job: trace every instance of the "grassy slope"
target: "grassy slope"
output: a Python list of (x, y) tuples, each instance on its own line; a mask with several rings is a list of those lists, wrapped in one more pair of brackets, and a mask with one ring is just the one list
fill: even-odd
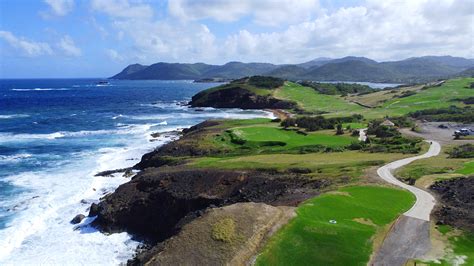
[(220, 158), (210, 157), (199, 158), (191, 162), (192, 165), (205, 168), (212, 167), (227, 169), (274, 169), (282, 171), (291, 168), (308, 168), (314, 172), (308, 177), (335, 177), (346, 176), (354, 178), (360, 177), (365, 169), (372, 166), (382, 165), (382, 164), (412, 155), (407, 155), (396, 153), (368, 153), (353, 151), (347, 151), (345, 152), (321, 153), (295, 154), (279, 154), (255, 155), (235, 157)]
[(258, 142), (269, 141), (281, 141), (286, 143), (285, 148), (289, 149), (291, 148), (309, 145), (317, 145), (317, 144), (334, 147), (339, 146), (345, 146), (358, 139), (354, 137), (344, 136), (338, 136), (334, 135), (334, 131), (313, 132), (305, 136), (297, 133), (298, 132), (283, 130), (275, 127), (261, 126), (253, 126), (255, 127), (237, 128), (233, 129), (232, 132), (245, 140)]
[(410, 178), (416, 180), (423, 178), (427, 180), (422, 182), (430, 180), (434, 181), (438, 179), (448, 178), (463, 175), (474, 174), (474, 161), (471, 159), (453, 158), (449, 158), (446, 152), (451, 147), (443, 147), (443, 150), (440, 155), (433, 157), (416, 161), (408, 165), (401, 168), (396, 171), (396, 176), (406, 179)]
[(467, 175), (474, 174), (474, 161), (470, 161), (465, 163), (461, 169), (456, 170), (456, 173)]
[(463, 265), (474, 265), (474, 233), (464, 232), (453, 228), (447, 225), (441, 225), (436, 229), (447, 239), (448, 245), (448, 249), (443, 257), (435, 262), (431, 261), (421, 261), (423, 265), (436, 265), (440, 266)]
[[(262, 253), (257, 259), (256, 265), (366, 265), (372, 252), (372, 239), (378, 231), (391, 222), (401, 213), (410, 208), (414, 201), (414, 197), (408, 192), (390, 188), (363, 186), (339, 189), (339, 193), (327, 193), (319, 197), (311, 199), (300, 206), (297, 210), (298, 216), (272, 237)], [(336, 220), (336, 224), (330, 223), (329, 220)]]
[(474, 82), (474, 78), (467, 78), (463, 79), (457, 79), (449, 80), (439, 87), (435, 87), (420, 91), (416, 94), (412, 96), (403, 98), (397, 98), (387, 101), (381, 106), (381, 110), (376, 110), (392, 116), (402, 115), (418, 110), (427, 109), (448, 107), (451, 105), (462, 105), (457, 101), (453, 101), (456, 99), (461, 99), (471, 97), (474, 93), (473, 89), (466, 88), (472, 82)]
[[(343, 265), (365, 264), (368, 260), (372, 250), (371, 238), (385, 225), (391, 222), (404, 210), (408, 209), (413, 202), (413, 196), (409, 192), (379, 187), (352, 187), (341, 190), (349, 195), (337, 194), (327, 194), (310, 200), (298, 208), (299, 216), (291, 222), (272, 239), (257, 263), (263, 265), (271, 264), (292, 265), (298, 264)], [(278, 129), (276, 124), (271, 125), (268, 121), (259, 121), (253, 120), (248, 122), (230, 121), (225, 123), (225, 127), (233, 127), (230, 132), (253, 144), (268, 141), (283, 141), (287, 145), (273, 148), (280, 154), (257, 154), (263, 151), (250, 145), (251, 155), (194, 158), (188, 163), (196, 167), (212, 167), (232, 169), (255, 169), (268, 168), (286, 171), (290, 168), (310, 168), (313, 172), (308, 177), (335, 177), (348, 176), (356, 179), (362, 175), (364, 169), (412, 155), (377, 153), (366, 153), (354, 151), (334, 153), (283, 154), (289, 149), (310, 144), (342, 145), (351, 139), (347, 136), (334, 136), (332, 132), (318, 132), (305, 137), (295, 132)], [(275, 97), (296, 101), (302, 109), (312, 112), (327, 112), (326, 116), (340, 116), (359, 113), (369, 118), (398, 115), (402, 115), (415, 110), (442, 107), (461, 103), (449, 101), (458, 98), (465, 98), (472, 95), (472, 90), (462, 88), (474, 79), (452, 80), (440, 87), (417, 91), (417, 94), (408, 97), (389, 99), (378, 108), (365, 108), (347, 101), (341, 97), (321, 94), (312, 89), (288, 82), (284, 86), (272, 92)], [(209, 145), (223, 145), (230, 149), (237, 149), (238, 145), (230, 142), (225, 136), (217, 136), (209, 141)], [(417, 175), (419, 171), (424, 171), (424, 167), (444, 168), (440, 163), (427, 161), (422, 168), (413, 170), (411, 174)], [(362, 223), (352, 220), (355, 218), (369, 219)], [(453, 170), (460, 169), (465, 161), (461, 161)], [(353, 124), (353, 128), (365, 127), (364, 124)], [(327, 223), (331, 219), (338, 220), (337, 224)], [(467, 165), (462, 171), (469, 171), (471, 165)]]
[(383, 101), (377, 108), (365, 108), (351, 102), (354, 98), (348, 97), (347, 100), (339, 96), (327, 95), (320, 94), (313, 89), (289, 82), (283, 87), (274, 92), (274, 97), (296, 101), (300, 107), (309, 112), (328, 112), (327, 116), (345, 116), (357, 113), (361, 114), (368, 118), (380, 118), (386, 116), (400, 116), (414, 111), (426, 109), (448, 107), (452, 105), (464, 106), (461, 102), (455, 100), (471, 97), (474, 93), (473, 89), (468, 88), (470, 83), (474, 82), (474, 78), (451, 79), (439, 87), (434, 87), (422, 90), (417, 87), (414, 89), (402, 89), (405, 90), (415, 90), (416, 94), (408, 97), (400, 98), (393, 98), (394, 93), (386, 92), (379, 92), (358, 96), (357, 98), (359, 102), (376, 102)]
[(359, 113), (363, 112), (364, 108), (356, 104), (351, 103), (347, 102), (339, 96), (321, 94), (313, 89), (308, 87), (304, 87), (298, 84), (290, 82), (287, 82), (282, 88), (278, 89), (274, 92), (274, 96), (281, 99), (285, 99), (289, 100), (296, 101), (302, 109), (312, 112), (329, 112), (337, 114), (338, 113)]

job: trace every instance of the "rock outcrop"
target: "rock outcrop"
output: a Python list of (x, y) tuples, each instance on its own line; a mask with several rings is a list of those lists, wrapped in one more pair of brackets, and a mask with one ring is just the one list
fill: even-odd
[(329, 185), (329, 181), (323, 180), (316, 180), (312, 181), (286, 173), (284, 177), (267, 173), (208, 169), (189, 169), (182, 167), (163, 167), (158, 169), (150, 168), (137, 175), (129, 182), (120, 186), (115, 192), (105, 197), (98, 205), (91, 209), (93, 215), (97, 215), (94, 225), (98, 226), (102, 231), (110, 233), (125, 231), (146, 238), (153, 242), (161, 241), (175, 234), (179, 228), (179, 223), (187, 216), (195, 217), (200, 215), (200, 211), (213, 206), (223, 206), (239, 202), (262, 202), (275, 205), (294, 205), (312, 196), (316, 195), (321, 188)]
[(438, 223), (451, 225), (451, 226), (468, 230), (474, 233), (474, 176), (463, 178), (457, 178), (448, 180), (438, 181), (429, 188), (437, 193), (439, 197), (441, 205), (435, 210), (434, 214)]
[(193, 107), (203, 107), (226, 108), (256, 109), (292, 109), (297, 107), (296, 103), (288, 101), (277, 99), (271, 96), (258, 95), (250, 91), (239, 86), (230, 86), (232, 87), (211, 91), (206, 91), (199, 93), (192, 97), (190, 104)]
[(295, 215), (293, 207), (276, 207), (261, 203), (238, 203), (226, 207), (209, 209), (200, 217), (185, 225), (179, 234), (169, 239), (152, 250), (138, 256), (135, 262), (139, 264), (154, 265), (245, 265), (258, 251), (267, 238), (282, 225)]

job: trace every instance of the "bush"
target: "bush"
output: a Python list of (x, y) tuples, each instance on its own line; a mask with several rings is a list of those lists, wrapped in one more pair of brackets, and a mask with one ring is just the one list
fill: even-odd
[(225, 242), (232, 242), (232, 241), (236, 236), (236, 226), (235, 221), (231, 218), (225, 218), (215, 223), (212, 227), (212, 238), (215, 240)]
[(409, 116), (419, 120), (436, 121), (450, 121), (464, 123), (474, 123), (474, 109), (469, 106), (462, 108), (455, 106), (451, 106), (447, 108), (431, 109), (422, 110), (414, 112), (408, 114)]
[(347, 96), (345, 95), (350, 94), (365, 94), (377, 91), (377, 89), (374, 89), (369, 86), (353, 83), (324, 83), (309, 81), (304, 81), (299, 83), (305, 87), (310, 87), (322, 94)]
[(472, 144), (464, 144), (453, 148), (452, 150), (448, 152), (450, 158), (474, 158), (474, 145)]
[(343, 135), (344, 133), (343, 128), (342, 130), (342, 126), (343, 125), (339, 124), (338, 123), (336, 131), (336, 135)]
[(253, 76), (249, 78), (248, 79), (248, 84), (256, 87), (263, 88), (272, 89), (280, 87), (284, 85), (284, 80), (279, 78), (264, 76)]
[(284, 128), (291, 127), (298, 127), (303, 128), (309, 131), (314, 131), (326, 129), (334, 129), (337, 124), (347, 123), (354, 122), (358, 122), (362, 120), (363, 116), (359, 114), (354, 114), (354, 115), (347, 117), (326, 118), (322, 116), (302, 116), (295, 118), (289, 118), (281, 122), (281, 126), (286, 127)]
[(347, 148), (351, 150), (360, 150), (364, 147), (364, 143), (362, 142), (355, 141), (351, 143)]

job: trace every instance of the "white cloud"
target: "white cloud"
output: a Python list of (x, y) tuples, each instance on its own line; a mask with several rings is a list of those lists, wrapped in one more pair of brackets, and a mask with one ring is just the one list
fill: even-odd
[(32, 57), (43, 55), (49, 55), (54, 54), (49, 44), (42, 42), (38, 42), (27, 40), (22, 37), (17, 37), (10, 32), (6, 31), (0, 31), (0, 38), (7, 42), (10, 46), (20, 51), (24, 55)]
[[(181, 61), (192, 62), (198, 60), (210, 59), (217, 55), (218, 49), (214, 45), (215, 37), (206, 26), (198, 23), (182, 23), (173, 19), (153, 20), (153, 9), (149, 5), (137, 3), (133, 4), (125, 0), (94, 0), (92, 3), (93, 10), (107, 14), (111, 20), (111, 27), (116, 30), (118, 40), (122, 43), (128, 43), (129, 39), (133, 43), (132, 48), (127, 51), (125, 57), (145, 63), (153, 63), (157, 61)], [(122, 60), (124, 56), (120, 56), (115, 50), (111, 49), (106, 51), (107, 55), (114, 60)]]
[(194, 20), (208, 18), (226, 22), (235, 21), (243, 17), (249, 16), (258, 24), (270, 26), (300, 22), (308, 19), (320, 11), (319, 0), (300, 0), (296, 1), (292, 0), (245, 0), (233, 1), (211, 0), (174, 0), (169, 2), (168, 7), (170, 14), (183, 20)]
[(126, 0), (92, 0), (91, 6), (94, 11), (105, 13), (111, 17), (127, 19), (150, 19), (153, 15), (153, 10), (151, 6), (144, 4), (131, 4)]
[(50, 8), (50, 12), (45, 14), (52, 14), (58, 16), (64, 16), (72, 10), (74, 6), (74, 1), (72, 0), (44, 0), (44, 1)]
[(109, 58), (115, 61), (123, 61), (125, 59), (124, 56), (120, 55), (116, 50), (112, 49), (106, 49), (106, 53)]
[[(124, 0), (94, 0), (92, 4), (93, 10), (107, 14), (111, 21), (111, 26), (120, 42), (129, 46), (120, 49), (125, 56), (124, 60), (133, 60), (148, 64), (159, 61), (223, 63), (231, 60), (272, 62), (277, 63), (296, 63), (322, 56), (327, 57), (340, 57), (349, 55), (364, 56), (379, 60), (399, 59), (430, 54), (474, 57), (474, 16), (472, 0), (388, 0), (384, 1), (366, 0), (350, 7), (344, 7), (325, 9), (319, 6), (318, 1), (307, 0), (301, 1), (271, 0), (252, 1), (248, 0), (234, 1), (204, 0), (200, 1), (182, 0), (168, 1), (168, 12), (172, 15), (158, 20), (154, 19), (152, 5)], [(233, 25), (249, 25), (235, 33), (218, 35), (217, 38), (201, 20), (210, 19), (221, 21), (244, 21)], [(280, 25), (271, 31), (264, 32), (265, 28), (258, 27), (259, 32), (253, 32), (255, 24)], [(225, 30), (229, 22), (212, 25)], [(109, 56), (114, 57), (113, 52), (108, 51)]]
[(244, 30), (227, 37), (224, 47), (225, 57), (248, 61), (268, 61), (286, 63), (301, 61), (321, 56), (339, 57), (349, 55), (360, 55), (382, 60), (403, 58), (430, 54), (439, 55), (444, 55), (448, 54), (469, 57), (474, 57), (474, 17), (473, 6), (466, 1), (440, 0), (407, 1), (391, 0), (387, 1), (369, 0), (359, 6), (339, 9), (332, 13), (322, 15), (312, 20), (290, 26), (284, 31), (278, 32), (253, 34), (248, 31)]
[(75, 57), (81, 56), (82, 52), (81, 49), (76, 46), (73, 40), (70, 36), (66, 35), (67, 36), (62, 37), (59, 42), (58, 45), (59, 48), (63, 51), (65, 55)]

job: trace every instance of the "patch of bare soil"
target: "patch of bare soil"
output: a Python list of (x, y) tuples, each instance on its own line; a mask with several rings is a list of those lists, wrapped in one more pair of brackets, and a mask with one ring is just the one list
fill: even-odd
[(187, 224), (183, 227), (179, 234), (167, 240), (143, 257), (143, 262), (147, 265), (246, 265), (257, 252), (269, 235), (273, 233), (295, 215), (294, 208), (290, 207), (275, 207), (261, 203), (237, 203), (226, 207), (210, 209), (202, 216)]

